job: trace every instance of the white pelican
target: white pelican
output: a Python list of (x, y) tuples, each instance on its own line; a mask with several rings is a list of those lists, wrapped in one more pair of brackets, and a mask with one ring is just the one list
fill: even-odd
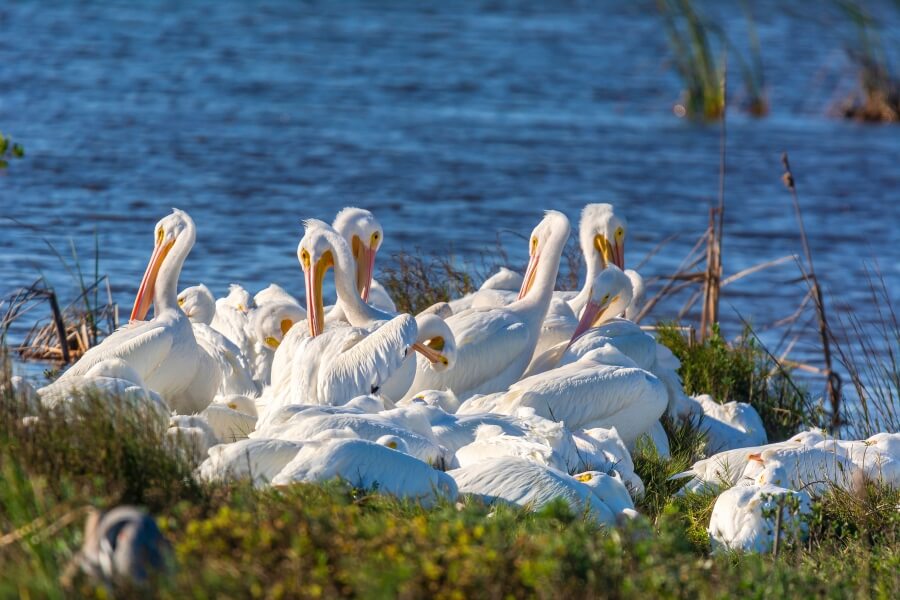
[(539, 338), (541, 325), (549, 307), (561, 255), (569, 233), (569, 223), (564, 214), (549, 210), (542, 221), (533, 231), (529, 241), (530, 260), (519, 295), (520, 299), (506, 307), (476, 308), (451, 316), (446, 321), (456, 338), (457, 361), (454, 368), (438, 373), (422, 359), (418, 359), (416, 378), (406, 396), (414, 396), (417, 392), (430, 389), (451, 390), (461, 400), (476, 394), (504, 390), (521, 376), (530, 361)]
[(249, 292), (239, 284), (231, 283), (228, 295), (215, 301), (215, 313), (210, 325), (214, 329), (222, 334), (236, 345), (246, 357), (252, 352), (253, 344), (250, 334), (249, 313), (255, 306)]
[(215, 314), (215, 300), (207, 287), (201, 284), (184, 289), (178, 296), (179, 307), (191, 321), (195, 340), (202, 350), (217, 367), (219, 383), (215, 393), (223, 395), (237, 394), (255, 396), (259, 394), (259, 389), (254, 380), (245, 355), (230, 339), (209, 325)]
[(296, 300), (279, 286), (272, 284), (254, 296), (256, 308), (251, 311), (249, 317), (250, 337), (254, 343), (248, 360), (251, 365), (254, 379), (262, 385), (268, 385), (271, 380), (271, 370), (275, 352), (286, 334), (296, 324), (306, 319), (306, 312)]
[(166, 432), (166, 443), (168, 447), (176, 451), (192, 463), (199, 463), (204, 460), (209, 449), (221, 442), (216, 436), (214, 431), (204, 415), (175, 415), (170, 418), (169, 428)]
[(456, 363), (457, 353), (455, 337), (452, 331), (443, 319), (434, 314), (424, 313), (416, 316), (417, 336), (413, 348), (418, 354), (407, 356), (400, 368), (383, 384), (379, 393), (394, 402), (404, 399), (416, 376), (417, 356), (422, 356), (424, 366), (438, 373), (452, 369)]
[(303, 446), (302, 442), (274, 439), (247, 439), (231, 443), (217, 445), (209, 449), (208, 456), (198, 469), (200, 478), (207, 481), (227, 481), (235, 479), (250, 478), (255, 486), (267, 485), (294, 458)]
[[(587, 204), (583, 209), (579, 226), (579, 241), (586, 264), (586, 275), (585, 284), (580, 293), (569, 301), (570, 306), (576, 316), (580, 315), (590, 296), (589, 288), (598, 272), (612, 265), (625, 272), (632, 284), (634, 302), (638, 299), (643, 290), (643, 281), (639, 274), (632, 270), (625, 271), (625, 240), (627, 232), (627, 225), (624, 218), (615, 214), (613, 206), (605, 203)], [(623, 311), (630, 317), (627, 311)]]
[(575, 477), (546, 466), (518, 457), (507, 456), (487, 459), (447, 473), (456, 481), (460, 495), (472, 495), (488, 503), (505, 502), (537, 510), (556, 499), (563, 499), (576, 514), (586, 513), (599, 523), (609, 525), (616, 524), (616, 515), (606, 503), (587, 485)]
[(763, 422), (756, 410), (748, 403), (732, 401), (724, 404), (719, 404), (711, 396), (703, 394), (690, 398), (700, 406), (691, 416), (692, 420), (701, 432), (705, 434), (706, 439), (705, 454), (711, 454), (732, 449), (766, 445), (768, 441)]
[(688, 492), (703, 491), (723, 486), (728, 487), (738, 484), (743, 477), (745, 469), (753, 456), (757, 456), (765, 450), (773, 448), (788, 447), (811, 447), (826, 438), (820, 430), (813, 429), (799, 433), (787, 440), (762, 446), (750, 447), (724, 451), (696, 462), (689, 470), (672, 476), (671, 479), (691, 478), (683, 489)]
[(665, 386), (652, 374), (642, 369), (609, 344), (589, 352), (577, 361), (514, 383), (507, 391), (471, 400), (460, 408), (460, 413), (483, 411), (511, 414), (521, 407), (531, 407), (542, 417), (563, 422), (571, 430), (599, 427), (606, 428), (615, 427), (628, 447), (632, 448), (639, 437), (647, 432), (665, 411), (667, 398)]
[(847, 491), (854, 491), (854, 486), (860, 483), (861, 472), (851, 460), (832, 451), (816, 447), (776, 447), (766, 449), (759, 453), (750, 455), (743, 474), (743, 479), (752, 480), (759, 484), (773, 484), (795, 489), (805, 489), (814, 495), (819, 495), (834, 486)]
[(714, 550), (738, 550), (748, 552), (766, 552), (770, 551), (775, 538), (776, 513), (779, 512), (779, 502), (790, 496), (796, 497), (799, 502), (799, 510), (795, 512), (788, 508), (782, 508), (780, 521), (783, 539), (793, 539), (795, 532), (804, 536), (808, 527), (800, 517), (812, 513), (810, 496), (804, 491), (794, 491), (775, 485), (752, 485), (734, 487), (723, 492), (715, 501), (708, 530)]
[[(346, 241), (352, 253), (355, 264), (355, 277), (357, 289), (363, 301), (387, 313), (396, 313), (396, 306), (385, 289), (374, 277), (374, 268), (375, 258), (384, 238), (383, 229), (373, 214), (368, 210), (352, 207), (345, 207), (336, 216), (332, 224), (333, 229)], [(329, 318), (342, 318), (342, 306), (336, 304)]]
[(457, 495), (457, 486), (450, 476), (403, 452), (394, 438), (384, 438), (380, 443), (357, 439), (339, 439), (305, 443), (297, 454), (272, 481), (272, 485), (286, 485), (299, 481), (322, 482), (339, 478), (356, 487), (416, 501), (427, 507), (442, 499), (455, 502)]
[(895, 488), (900, 488), (900, 433), (878, 433), (865, 440), (855, 441), (825, 440), (819, 442), (816, 446), (836, 453), (851, 460), (860, 471), (865, 473), (867, 478)]
[[(301, 442), (322, 436), (325, 431), (350, 430), (359, 437), (374, 442), (386, 434), (404, 439), (407, 445), (409, 454), (429, 464), (441, 465), (454, 463), (452, 453), (437, 443), (433, 436), (427, 436), (407, 428), (383, 416), (341, 411), (337, 412), (309, 410), (305, 410), (294, 415), (281, 424), (265, 425), (250, 434), (250, 439), (278, 439)], [(327, 410), (336, 407), (320, 407)]]
[(169, 417), (169, 410), (162, 398), (154, 391), (147, 389), (139, 374), (123, 360), (118, 358), (110, 358), (96, 363), (83, 375), (60, 378), (56, 381), (37, 390), (41, 403), (47, 408), (61, 407), (76, 401), (91, 390), (95, 390), (108, 397), (112, 409), (143, 419), (147, 425), (161, 431), (165, 430)]
[[(139, 375), (148, 388), (160, 394), (170, 407), (181, 412), (195, 412), (203, 409), (211, 401), (219, 384), (218, 378), (209, 374), (217, 372), (215, 365), (196, 343), (190, 321), (178, 306), (177, 296), (178, 280), (182, 266), (195, 241), (195, 227), (191, 218), (183, 211), (173, 209), (173, 213), (160, 220), (155, 227), (155, 247), (136, 298), (129, 324), (116, 331), (101, 343), (88, 351), (62, 375), (60, 379), (84, 375), (97, 363), (110, 358), (121, 358)], [(152, 304), (156, 308), (153, 320), (143, 322)]]
[(192, 323), (198, 323), (210, 325), (215, 315), (216, 309), (216, 301), (213, 295), (206, 285), (200, 284), (186, 288), (179, 293), (177, 297), (178, 303), (182, 310)]

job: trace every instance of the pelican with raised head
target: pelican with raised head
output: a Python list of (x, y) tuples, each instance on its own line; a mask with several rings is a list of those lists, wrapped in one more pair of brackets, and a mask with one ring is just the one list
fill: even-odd
[[(194, 244), (196, 235), (193, 221), (187, 213), (173, 208), (173, 213), (160, 220), (154, 230), (154, 248), (135, 300), (129, 324), (116, 331), (100, 344), (91, 349), (61, 377), (84, 375), (97, 363), (112, 358), (121, 358), (142, 378), (147, 387), (160, 394), (170, 407), (180, 412), (197, 412), (209, 404), (219, 384), (218, 378), (209, 376), (215, 366), (197, 344), (190, 321), (179, 306), (177, 297), (178, 279), (185, 260)], [(155, 307), (154, 319), (144, 321), (151, 306)]]

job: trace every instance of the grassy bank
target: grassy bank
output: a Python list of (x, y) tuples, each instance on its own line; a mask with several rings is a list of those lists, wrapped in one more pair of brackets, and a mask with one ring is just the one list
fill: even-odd
[[(698, 458), (701, 440), (692, 429), (671, 427), (673, 458), (664, 461), (645, 449), (635, 454), (636, 466), (648, 489), (638, 506), (645, 516), (621, 530), (605, 531), (559, 504), (535, 514), (512, 508), (491, 509), (474, 502), (441, 505), (429, 510), (336, 483), (256, 491), (244, 484), (213, 486), (194, 482), (186, 455), (164, 448), (158, 435), (138, 419), (108, 413), (107, 398), (87, 397), (73, 413), (40, 412), (38, 421), (24, 424), (21, 418), (30, 411), (7, 390), (0, 399), (0, 597), (105, 596), (108, 592), (69, 567), (81, 541), (85, 507), (135, 503), (150, 508), (174, 548), (175, 568), (153, 584), (159, 597), (455, 597), (649, 597), (819, 596), (896, 598), (900, 591), (900, 493), (872, 488), (861, 496), (831, 493), (817, 507), (809, 544), (782, 551), (780, 555), (711, 555), (705, 532), (713, 496), (674, 497), (679, 484), (665, 479)], [(699, 347), (680, 346), (673, 330), (661, 334), (684, 361), (683, 372), (692, 387), (714, 382), (723, 397), (748, 400), (762, 406), (781, 398), (789, 408), (799, 400), (771, 393), (779, 388), (762, 354), (750, 344), (732, 346), (714, 338)]]

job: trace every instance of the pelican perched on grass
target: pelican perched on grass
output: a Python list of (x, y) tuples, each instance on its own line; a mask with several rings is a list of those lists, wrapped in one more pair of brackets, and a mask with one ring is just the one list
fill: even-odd
[(529, 363), (538, 341), (542, 324), (551, 300), (562, 252), (569, 234), (569, 221), (563, 214), (556, 211), (549, 211), (529, 238), (529, 251), (530, 259), (518, 300), (506, 307), (474, 308), (452, 316), (446, 320), (456, 339), (457, 359), (455, 367), (442, 372), (436, 371), (420, 358), (418, 363), (416, 377), (406, 396), (414, 396), (417, 392), (430, 389), (450, 390), (461, 400), (476, 394), (500, 391), (505, 389), (520, 377)]
[[(154, 230), (154, 249), (136, 297), (129, 324), (119, 329), (97, 346), (87, 351), (60, 379), (84, 375), (97, 363), (112, 358), (121, 358), (139, 375), (148, 388), (160, 394), (170, 407), (180, 412), (195, 412), (203, 409), (212, 399), (220, 383), (215, 364), (196, 342), (190, 321), (179, 306), (177, 298), (178, 280), (184, 262), (195, 242), (195, 225), (187, 213), (174, 209), (172, 213), (158, 222)], [(152, 304), (155, 308), (154, 318), (144, 322)]]

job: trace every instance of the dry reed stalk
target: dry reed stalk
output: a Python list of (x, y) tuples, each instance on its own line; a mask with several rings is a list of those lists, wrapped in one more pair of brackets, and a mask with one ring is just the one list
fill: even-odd
[(832, 368), (832, 357), (830, 345), (830, 332), (821, 288), (814, 269), (812, 253), (806, 234), (794, 178), (790, 167), (788, 155), (785, 151), (782, 155), (782, 161), (785, 171), (782, 178), (784, 184), (790, 192), (795, 212), (806, 262), (806, 269), (801, 264), (801, 270), (814, 298), (825, 366), (823, 373), (826, 378), (826, 390), (832, 409), (832, 418), (831, 425), (833, 430), (837, 431), (841, 423), (840, 413), (841, 391), (841, 378)]

